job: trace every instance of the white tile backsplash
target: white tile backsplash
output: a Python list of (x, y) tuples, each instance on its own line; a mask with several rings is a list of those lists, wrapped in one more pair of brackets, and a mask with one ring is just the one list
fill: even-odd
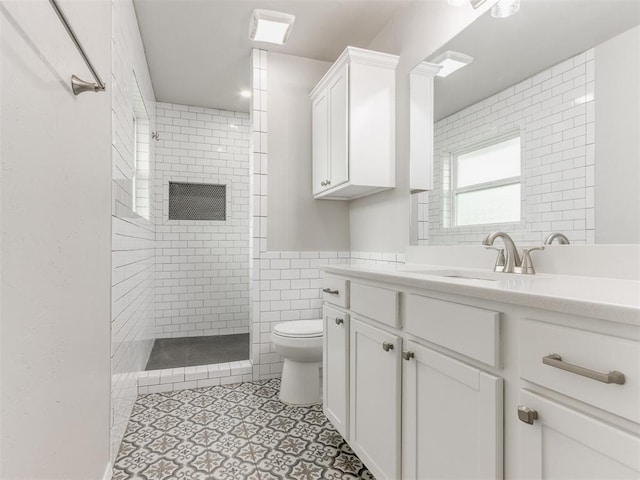
[[(462, 244), (479, 244), (485, 235), (491, 231), (500, 230), (508, 232), (516, 241), (532, 244), (541, 243), (551, 231), (561, 231), (575, 244), (586, 243), (594, 239), (594, 210), (588, 206), (589, 192), (594, 186), (593, 169), (594, 119), (594, 80), (588, 73), (593, 71), (594, 60), (591, 50), (567, 60), (437, 122), (435, 126), (434, 165), (434, 191), (418, 194), (418, 243), (431, 245)], [(520, 130), (523, 159), (522, 178), (523, 200), (522, 223), (500, 225), (451, 227), (451, 202), (447, 191), (450, 179), (447, 167), (451, 153), (515, 130)]]

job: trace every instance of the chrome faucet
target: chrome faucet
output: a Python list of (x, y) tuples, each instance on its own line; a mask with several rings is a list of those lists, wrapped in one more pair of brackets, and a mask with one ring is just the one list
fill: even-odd
[(545, 240), (544, 243), (545, 245), (549, 245), (553, 243), (553, 241), (557, 239), (559, 244), (563, 245), (567, 245), (570, 244), (569, 240), (564, 234), (557, 232), (553, 232), (555, 233), (551, 233)]
[[(505, 247), (505, 255), (503, 267), (501, 271), (505, 273), (514, 273), (516, 267), (521, 267), (521, 261), (515, 244), (509, 235), (503, 232), (495, 232), (488, 235), (481, 243), (487, 247), (491, 247), (497, 238), (501, 238)], [(496, 271), (500, 271), (497, 268), (501, 262), (496, 262)]]
[[(531, 256), (531, 252), (537, 250), (544, 250), (543, 246), (523, 250), (521, 259), (515, 244), (509, 235), (503, 232), (495, 232), (490, 234), (483, 240), (482, 244), (489, 248), (498, 250), (498, 256), (494, 270), (495, 272), (529, 274), (535, 274), (535, 270), (533, 264)], [(493, 243), (497, 238), (501, 238), (505, 246), (504, 250), (493, 247)]]

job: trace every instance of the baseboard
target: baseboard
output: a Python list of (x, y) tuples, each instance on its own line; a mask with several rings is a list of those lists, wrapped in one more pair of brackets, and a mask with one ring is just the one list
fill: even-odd
[(105, 471), (103, 475), (102, 480), (111, 480), (113, 475), (113, 466), (111, 461), (109, 461), (106, 467)]

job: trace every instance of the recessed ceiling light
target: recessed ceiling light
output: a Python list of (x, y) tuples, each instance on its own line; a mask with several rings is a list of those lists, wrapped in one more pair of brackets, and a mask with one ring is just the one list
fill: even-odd
[(446, 51), (432, 60), (431, 63), (441, 65), (442, 67), (436, 74), (436, 76), (444, 78), (463, 67), (469, 64), (473, 61), (473, 57), (459, 52), (451, 51)]
[(475, 9), (477, 9), (481, 6), (487, 1), (485, 0), (448, 0), (448, 4), (453, 6), (456, 7), (462, 7), (470, 5)]
[(240, 92), (240, 96), (244, 97), (242, 98), (247, 98), (251, 97), (251, 92), (248, 90), (243, 90), (241, 91)]
[(261, 9), (255, 9), (252, 15), (250, 27), (250, 38), (255, 41), (278, 44), (282, 45), (285, 43), (291, 31), (292, 26), (295, 20), (295, 16), (293, 15), (281, 12)]
[(520, 0), (498, 0), (498, 2), (492, 7), (491, 12), (492, 17), (497, 18), (505, 18), (510, 16), (514, 14), (519, 10), (520, 6)]

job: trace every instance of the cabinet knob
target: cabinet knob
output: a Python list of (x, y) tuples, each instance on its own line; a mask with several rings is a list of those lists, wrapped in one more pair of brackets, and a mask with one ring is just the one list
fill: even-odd
[(382, 345), (383, 350), (386, 352), (393, 350), (394, 346), (393, 343), (387, 342), (383, 342)]
[(326, 186), (326, 181), (321, 181), (320, 185), (323, 187)]
[(335, 318), (335, 323), (338, 325), (340, 325), (344, 323), (344, 319), (340, 318)]
[(330, 180), (326, 180), (326, 182), (325, 182), (327, 186), (331, 185), (331, 181)]
[(402, 355), (403, 359), (408, 361), (413, 358), (415, 357), (414, 352), (410, 351), (404, 351)]
[(518, 408), (518, 417), (521, 421), (530, 425), (533, 425), (534, 421), (538, 419), (538, 412), (535, 410), (525, 406), (520, 405)]

